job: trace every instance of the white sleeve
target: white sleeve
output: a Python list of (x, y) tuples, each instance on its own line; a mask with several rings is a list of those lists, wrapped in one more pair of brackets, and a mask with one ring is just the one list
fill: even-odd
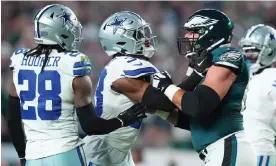
[(126, 61), (125, 65), (121, 71), (121, 75), (119, 76), (123, 77), (134, 78), (138, 78), (144, 76), (151, 75), (157, 72), (158, 72), (157, 68), (153, 66), (150, 62), (143, 60), (138, 59), (136, 60), (131, 62), (131, 60)]
[(24, 53), (30, 50), (29, 48), (23, 48), (16, 50), (12, 55), (10, 58), (10, 66), (9, 64), (10, 70), (14, 71), (18, 65), (18, 63), (20, 63), (22, 59)]
[(118, 58), (112, 60), (105, 68), (103, 71), (108, 73), (108, 76), (106, 80), (107, 84), (111, 86), (113, 82), (122, 78), (138, 78), (145, 77), (141, 79), (149, 82), (151, 81), (151, 77), (150, 76), (157, 72), (159, 72), (158, 69), (149, 62), (145, 60), (129, 57), (116, 57)]
[(66, 62), (62, 64), (62, 71), (69, 75), (73, 76), (74, 77), (79, 77), (83, 76), (88, 75), (91, 73), (91, 63), (89, 58), (85, 55), (81, 53), (76, 53), (72, 54), (65, 54), (66, 58), (65, 60)]

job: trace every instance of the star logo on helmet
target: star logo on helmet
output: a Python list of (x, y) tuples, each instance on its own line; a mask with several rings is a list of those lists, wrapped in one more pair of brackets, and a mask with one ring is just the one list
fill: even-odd
[(123, 19), (120, 19), (116, 16), (114, 21), (111, 23), (107, 24), (107, 26), (113, 26), (113, 34), (115, 34), (119, 27), (121, 27), (123, 23), (126, 19), (127, 18)]
[(271, 33), (270, 34), (270, 38), (271, 40), (275, 40), (275, 36)]
[(64, 27), (68, 20), (70, 23), (71, 19), (70, 21), (70, 15), (72, 14), (66, 13), (64, 9), (62, 9), (63, 14), (59, 15), (56, 16), (63, 19), (63, 25)]

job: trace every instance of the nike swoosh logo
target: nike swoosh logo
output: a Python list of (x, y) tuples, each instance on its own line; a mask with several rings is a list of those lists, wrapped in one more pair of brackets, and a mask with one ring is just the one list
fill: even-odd
[(199, 67), (204, 61), (205, 60), (202, 61), (199, 63), (198, 64)]
[(142, 62), (139, 63), (141, 64), (134, 64), (134, 66), (142, 66)]

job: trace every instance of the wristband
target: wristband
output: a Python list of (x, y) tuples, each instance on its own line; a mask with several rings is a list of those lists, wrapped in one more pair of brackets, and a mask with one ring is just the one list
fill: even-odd
[(182, 89), (173, 84), (172, 84), (168, 86), (165, 91), (164, 93), (172, 102), (174, 94), (180, 89)]
[(170, 113), (169, 112), (165, 112), (160, 110), (155, 110), (157, 111), (153, 114), (156, 115), (165, 120), (167, 120), (168, 117)]

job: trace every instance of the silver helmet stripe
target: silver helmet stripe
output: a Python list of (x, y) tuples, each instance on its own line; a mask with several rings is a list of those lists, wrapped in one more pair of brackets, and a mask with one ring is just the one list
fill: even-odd
[(256, 25), (254, 29), (253, 27), (249, 33), (248, 31), (246, 38), (250, 38), (250, 37), (253, 33), (255, 31), (259, 28), (263, 26), (263, 24), (261, 24), (257, 26)]
[(44, 8), (44, 10), (41, 10), (37, 15), (35, 19), (35, 30), (37, 34), (36, 34), (38, 38), (40, 38), (39, 25), (39, 20), (44, 13), (49, 9), (57, 5), (55, 4), (53, 5), (49, 5), (49, 6)]

